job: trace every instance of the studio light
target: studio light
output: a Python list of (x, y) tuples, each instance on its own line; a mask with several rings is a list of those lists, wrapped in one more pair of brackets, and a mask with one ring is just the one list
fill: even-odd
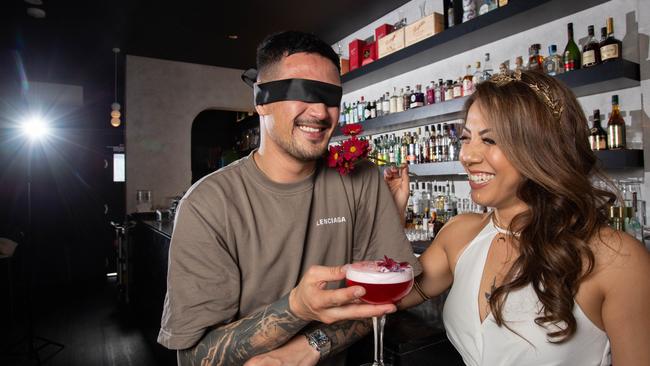
[(24, 134), (33, 140), (37, 140), (46, 137), (49, 133), (49, 129), (47, 123), (41, 117), (37, 116), (33, 116), (28, 119), (21, 124), (21, 128)]

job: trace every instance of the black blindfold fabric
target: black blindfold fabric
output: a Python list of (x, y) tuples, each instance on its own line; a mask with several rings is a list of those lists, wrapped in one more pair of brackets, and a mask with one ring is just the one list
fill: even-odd
[(303, 79), (286, 79), (257, 84), (254, 85), (254, 92), (255, 104), (259, 105), (282, 101), (301, 101), (309, 103), (323, 103), (328, 106), (335, 107), (340, 106), (342, 95), (342, 88), (336, 85), (313, 80)]

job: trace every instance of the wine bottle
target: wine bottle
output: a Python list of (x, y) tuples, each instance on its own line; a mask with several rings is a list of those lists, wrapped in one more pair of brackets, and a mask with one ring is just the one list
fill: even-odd
[(580, 51), (577, 45), (574, 40), (573, 23), (568, 23), (567, 27), (568, 39), (567, 44), (563, 53), (565, 69), (565, 71), (570, 71), (579, 69), (581, 64), (580, 59), (581, 61)]

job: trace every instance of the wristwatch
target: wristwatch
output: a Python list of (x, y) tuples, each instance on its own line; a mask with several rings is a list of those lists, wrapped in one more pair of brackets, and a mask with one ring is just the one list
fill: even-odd
[(321, 329), (317, 329), (303, 334), (306, 336), (306, 337), (310, 346), (312, 347), (320, 353), (320, 359), (322, 359), (328, 355), (330, 351), (331, 347), (331, 340)]

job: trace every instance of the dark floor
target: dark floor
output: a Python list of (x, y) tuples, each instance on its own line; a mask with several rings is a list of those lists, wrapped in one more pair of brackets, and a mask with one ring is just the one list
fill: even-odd
[[(167, 350), (154, 342), (158, 329), (151, 326), (142, 326), (128, 310), (118, 304), (115, 281), (109, 278), (106, 283), (92, 286), (50, 289), (37, 291), (33, 296), (34, 334), (64, 345), (62, 351), (54, 345), (47, 345), (38, 352), (43, 364), (54, 366), (87, 366), (91, 365), (120, 366), (176, 365), (174, 352)], [(37, 360), (26, 357), (27, 342), (21, 341), (27, 333), (28, 325), (27, 306), (19, 306), (10, 322), (2, 322), (3, 328), (10, 328), (2, 337), (0, 365), (38, 365)], [(43, 341), (37, 339), (36, 346), (43, 345)]]

